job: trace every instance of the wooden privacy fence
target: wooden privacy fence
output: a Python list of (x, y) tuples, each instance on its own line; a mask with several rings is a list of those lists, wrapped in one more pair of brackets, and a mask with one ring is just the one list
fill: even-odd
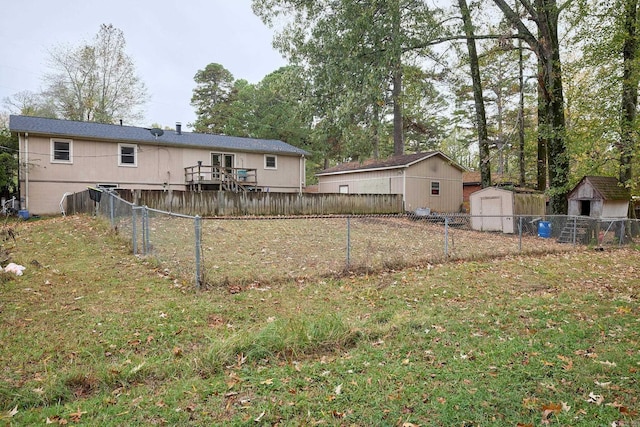
[[(361, 195), (351, 194), (285, 193), (255, 192), (237, 193), (221, 191), (205, 191), (201, 192), (146, 190), (117, 190), (118, 195), (123, 199), (134, 204), (177, 214), (207, 216), (242, 216), (246, 215), (269, 216), (348, 214), (395, 214), (404, 212), (402, 195)], [(87, 191), (67, 196), (67, 213), (93, 212), (94, 206)]]

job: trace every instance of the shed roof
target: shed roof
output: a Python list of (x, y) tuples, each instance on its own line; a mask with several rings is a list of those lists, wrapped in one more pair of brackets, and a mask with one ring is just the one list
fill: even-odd
[(590, 184), (600, 195), (605, 200), (630, 200), (630, 191), (626, 188), (614, 177), (596, 176), (584, 176), (569, 194), (569, 199), (573, 193), (580, 187), (586, 183)]
[(186, 132), (166, 131), (159, 137), (152, 135), (149, 128), (55, 119), (17, 115), (11, 115), (9, 126), (11, 132), (27, 132), (33, 134), (50, 136), (136, 143), (143, 143), (182, 147), (193, 147), (222, 150), (295, 155), (309, 155), (306, 151), (279, 140), (258, 139), (220, 135)]
[(464, 173), (465, 169), (440, 151), (432, 151), (430, 152), (425, 152), (395, 156), (383, 160), (375, 159), (370, 159), (363, 162), (348, 162), (340, 164), (331, 168), (326, 169), (318, 173), (317, 176), (340, 174), (365, 172), (375, 170), (395, 169), (406, 168), (414, 164), (432, 157), (439, 157)]
[[(477, 185), (481, 185), (481, 175), (480, 171), (466, 171), (463, 175), (463, 185), (468, 186)], [(510, 176), (498, 173), (492, 173), (491, 175), (492, 185), (513, 185), (515, 181)]]

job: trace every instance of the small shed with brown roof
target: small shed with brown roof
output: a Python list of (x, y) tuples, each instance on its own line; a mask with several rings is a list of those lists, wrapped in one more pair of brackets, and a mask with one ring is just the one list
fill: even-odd
[(580, 181), (568, 195), (568, 214), (576, 216), (586, 216), (594, 218), (626, 218), (628, 214), (628, 209), (630, 198), (630, 192), (615, 177), (593, 176), (585, 176)]
[(343, 163), (317, 173), (319, 193), (372, 194), (402, 194), (406, 212), (421, 208), (427, 208), (434, 212), (459, 212), (463, 201), (462, 173), (466, 170), (439, 150), (398, 156), (383, 160), (369, 160), (361, 163), (355, 162)]

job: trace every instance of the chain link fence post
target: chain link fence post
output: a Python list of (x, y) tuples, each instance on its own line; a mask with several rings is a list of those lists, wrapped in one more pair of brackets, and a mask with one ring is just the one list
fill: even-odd
[(202, 225), (200, 216), (196, 215), (194, 219), (195, 241), (195, 285), (197, 290), (200, 290), (201, 286), (202, 279), (201, 264), (201, 243)]
[(149, 222), (148, 213), (148, 209), (146, 205), (143, 208), (142, 222), (143, 246), (143, 255), (149, 255), (149, 231), (148, 220)]
[(114, 205), (114, 198), (111, 192), (107, 192), (107, 193), (109, 197), (109, 208), (110, 216), (111, 228), (114, 229), (115, 225)]
[(133, 254), (137, 256), (137, 211), (138, 207), (134, 206), (132, 206), (132, 238)]
[(351, 250), (350, 245), (350, 223), (351, 215), (347, 216), (347, 220), (346, 225), (347, 223), (346, 238), (346, 269), (348, 270), (350, 267), (350, 255), (351, 257), (350, 250)]
[(444, 243), (444, 250), (445, 258), (448, 257), (448, 239), (449, 223), (449, 219), (446, 215), (445, 217), (445, 221), (444, 234), (445, 238)]
[(521, 216), (520, 215), (518, 224), (519, 244), (519, 252), (522, 252), (522, 247), (523, 227), (523, 217)]
[(625, 239), (625, 220), (621, 220), (620, 223), (620, 232), (619, 247), (622, 247), (624, 243)]

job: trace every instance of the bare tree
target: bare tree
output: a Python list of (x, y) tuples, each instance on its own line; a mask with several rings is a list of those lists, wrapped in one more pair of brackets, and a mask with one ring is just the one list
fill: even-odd
[(82, 121), (95, 121), (105, 123), (111, 123), (119, 119), (135, 122), (143, 117), (142, 107), (147, 99), (146, 87), (136, 74), (132, 59), (125, 52), (126, 43), (123, 32), (112, 25), (102, 24), (98, 33), (92, 43), (73, 48), (62, 46), (52, 49), (50, 53), (50, 65), (53, 71), (45, 76), (46, 88), (43, 95), (54, 103), (58, 115), (63, 118)]

